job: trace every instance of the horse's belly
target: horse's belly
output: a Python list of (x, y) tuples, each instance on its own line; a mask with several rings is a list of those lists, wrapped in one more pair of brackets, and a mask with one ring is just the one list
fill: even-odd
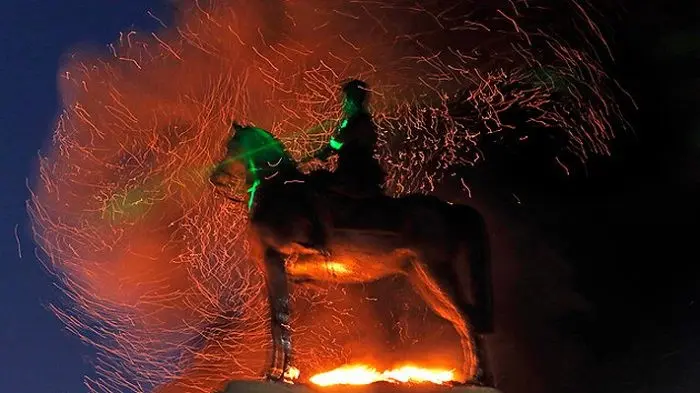
[(358, 283), (376, 280), (386, 276), (401, 273), (406, 262), (407, 250), (401, 248), (400, 237), (393, 233), (377, 231), (357, 230), (335, 230), (332, 234), (329, 246), (330, 258), (317, 253), (301, 252), (292, 252), (286, 264), (287, 272), (291, 277), (342, 283)]
[(337, 252), (334, 250), (331, 256), (327, 257), (319, 254), (309, 255), (299, 255), (291, 257), (286, 264), (287, 273), (292, 277), (341, 283), (359, 283), (377, 280), (383, 277), (402, 272), (401, 263), (396, 255), (371, 255), (344, 251)]

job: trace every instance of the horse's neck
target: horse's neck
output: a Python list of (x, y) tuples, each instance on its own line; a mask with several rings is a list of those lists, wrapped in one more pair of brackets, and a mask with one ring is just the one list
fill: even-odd
[(260, 165), (252, 176), (249, 176), (250, 181), (253, 182), (257, 181), (261, 185), (275, 184), (279, 182), (282, 182), (298, 180), (303, 180), (304, 176), (297, 168), (293, 161), (285, 160), (280, 160), (279, 162), (275, 163)]
[(270, 164), (264, 167), (267, 176), (283, 177), (287, 178), (288, 177), (292, 178), (301, 176), (302, 174), (298, 169), (295, 163), (291, 160), (287, 158), (282, 158), (279, 162)]

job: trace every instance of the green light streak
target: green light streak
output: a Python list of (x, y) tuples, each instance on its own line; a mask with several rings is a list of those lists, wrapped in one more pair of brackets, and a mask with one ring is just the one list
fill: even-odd
[(159, 192), (160, 179), (147, 182), (144, 186), (127, 190), (122, 194), (116, 194), (111, 197), (104, 209), (102, 213), (103, 218), (115, 223), (134, 220), (143, 216), (152, 205), (154, 199), (161, 196)]
[[(167, 197), (166, 183), (168, 179), (162, 175), (154, 175), (147, 179), (141, 185), (130, 188), (126, 188), (121, 192), (115, 192), (109, 199), (102, 210), (102, 218), (115, 224), (123, 223), (137, 220), (143, 218), (155, 204), (166, 199)], [(180, 173), (188, 177), (193, 176), (200, 176), (203, 172), (209, 176), (217, 167), (216, 165), (208, 165), (201, 167), (196, 167), (185, 169)]]
[(247, 190), (249, 194), (248, 209), (252, 209), (256, 192), (260, 184), (261, 183), (259, 179), (255, 179), (257, 180), (254, 180), (253, 185)]
[(330, 147), (334, 149), (335, 150), (339, 150), (342, 148), (343, 144), (343, 143), (338, 141), (334, 138), (332, 137), (329, 142)]
[(248, 208), (249, 210), (252, 209), (256, 192), (261, 182), (257, 175), (258, 169), (255, 165), (254, 161), (250, 158), (248, 158), (248, 170), (252, 175), (254, 179), (252, 186), (246, 191), (249, 193)]

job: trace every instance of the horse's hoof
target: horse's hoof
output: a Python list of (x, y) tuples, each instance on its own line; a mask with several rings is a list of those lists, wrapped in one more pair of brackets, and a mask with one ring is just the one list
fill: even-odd
[(493, 379), (487, 374), (479, 374), (481, 375), (478, 375), (473, 378), (465, 383), (464, 382), (464, 386), (470, 386), (484, 388), (494, 388)]
[(292, 381), (287, 378), (286, 376), (282, 375), (272, 375), (274, 374), (268, 372), (264, 377), (264, 381), (271, 383), (282, 384), (292, 384)]
[(459, 382), (453, 383), (452, 382), (451, 387), (460, 387), (485, 388), (494, 388), (488, 384), (478, 380), (469, 380), (471, 381), (463, 382)]
[(265, 383), (266, 382), (275, 383), (279, 383), (283, 382), (283, 378), (279, 376), (276, 376), (269, 373), (267, 373), (264, 378)]

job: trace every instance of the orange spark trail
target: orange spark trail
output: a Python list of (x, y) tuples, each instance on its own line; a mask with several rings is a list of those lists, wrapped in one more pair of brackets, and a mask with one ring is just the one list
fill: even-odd
[[(207, 2), (182, 2), (174, 25), (154, 33), (125, 32), (103, 53), (74, 53), (58, 74), (63, 107), (56, 123), (51, 149), (42, 156), (28, 208), (47, 268), (55, 273), (68, 302), (52, 308), (68, 328), (98, 349), (97, 376), (86, 381), (91, 391), (148, 391), (165, 384), (162, 392), (215, 388), (227, 379), (256, 377), (262, 371), (268, 347), (264, 281), (245, 235), (246, 213), (242, 205), (231, 204), (209, 185), (207, 169), (222, 157), (231, 121), (251, 122), (278, 135), (298, 159), (324, 145), (339, 116), (338, 85), (348, 77), (366, 78), (374, 90), (372, 105), (380, 134), (378, 153), (388, 172), (387, 191), (394, 195), (432, 191), (458, 168), (468, 168), (486, 160), (482, 148), (492, 143), (514, 143), (528, 139), (523, 130), (555, 136), (564, 142), (551, 164), (569, 170), (593, 154), (607, 154), (614, 130), (625, 124), (612, 94), (616, 89), (588, 41), (606, 45), (582, 3), (571, 3), (571, 22), (540, 24), (544, 20), (562, 20), (559, 12), (542, 1), (510, 2), (413, 1), (349, 2), (337, 0), (279, 1), (220, 0)], [(294, 293), (296, 357), (300, 370), (321, 370), (340, 359), (350, 360), (358, 347), (351, 339), (371, 317), (373, 304), (347, 301), (362, 292), (333, 286), (321, 288), (296, 288)], [(557, 29), (571, 25), (581, 37), (570, 44)], [(380, 346), (382, 341), (365, 331), (362, 346)]]

